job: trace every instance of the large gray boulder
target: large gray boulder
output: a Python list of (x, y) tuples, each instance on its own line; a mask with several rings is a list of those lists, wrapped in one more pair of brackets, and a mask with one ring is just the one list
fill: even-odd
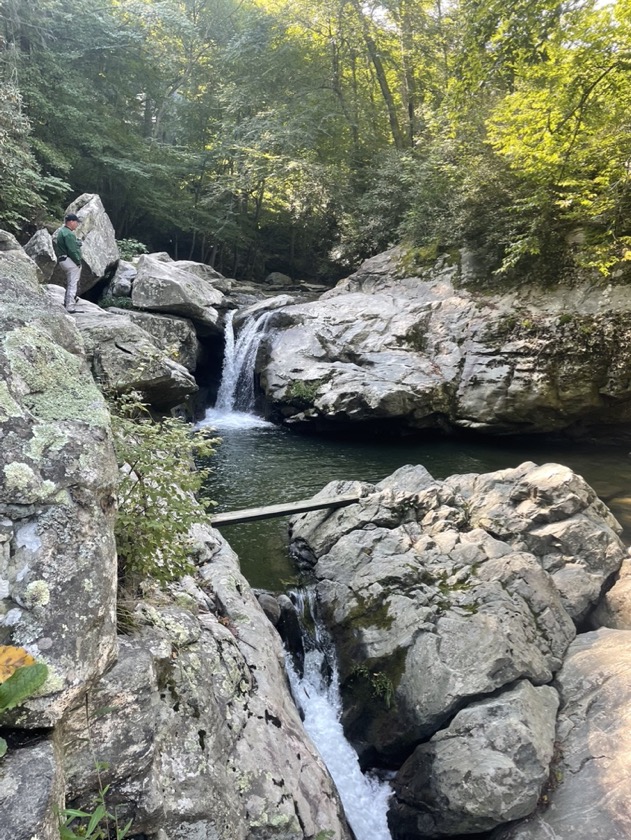
[(57, 259), (54, 251), (51, 234), (45, 229), (40, 229), (35, 233), (24, 247), (26, 254), (33, 259), (42, 273), (42, 279), (44, 283), (48, 283), (57, 265)]
[(157, 346), (161, 348), (179, 364), (184, 366), (191, 373), (195, 371), (201, 350), (201, 346), (192, 322), (184, 318), (112, 307), (107, 311), (111, 314), (127, 317), (132, 323), (136, 324), (152, 336)]
[[(158, 346), (155, 338), (128, 317), (128, 313), (114, 314), (86, 301), (80, 301), (73, 317), (85, 343), (85, 350), (94, 375), (101, 387), (115, 394), (119, 394), (134, 390), (142, 394), (148, 403), (162, 410), (181, 404), (188, 396), (197, 391), (198, 387), (193, 377), (185, 367), (170, 357), (165, 347)], [(62, 301), (61, 291), (50, 285), (47, 290), (51, 298), (61, 305)]]
[(529, 818), (492, 833), (493, 840), (537, 840), (587, 838), (591, 840), (616, 840), (631, 837), (631, 815), (628, 805), (628, 793), (631, 786), (631, 731), (628, 724), (631, 713), (631, 632), (604, 629), (577, 637), (569, 649), (567, 659), (556, 680), (561, 699), (557, 731), (557, 747), (549, 785), (536, 813)]
[[(76, 232), (77, 238), (82, 241), (82, 268), (78, 291), (79, 295), (90, 289), (106, 276), (115, 272), (120, 255), (116, 241), (114, 229), (99, 196), (85, 193), (80, 196), (67, 207), (65, 213), (75, 213), (79, 218), (80, 222)], [(50, 282), (65, 287), (65, 275), (60, 267), (56, 267)]]
[(51, 728), (113, 660), (116, 653), (115, 603), (116, 555), (112, 529), (117, 469), (111, 442), (107, 408), (86, 364), (81, 338), (71, 318), (59, 307), (54, 307), (38, 282), (37, 267), (19, 247), (0, 251), (0, 529), (0, 641), (26, 648), (36, 659), (49, 665), (49, 678), (37, 696), (3, 718), (3, 722), (27, 728)]
[[(108, 799), (123, 820), (134, 819), (134, 832), (170, 840), (273, 840), (306, 840), (324, 832), (336, 840), (351, 840), (333, 784), (303, 729), (286, 683), (281, 642), (238, 570), (237, 557), (215, 531), (199, 527), (194, 532), (194, 550), (201, 565), (197, 579), (185, 578), (169, 597), (140, 605), (136, 613), (137, 635), (121, 642), (120, 660), (91, 695), (89, 705), (78, 710), (65, 731), (66, 768), (71, 796), (84, 805), (102, 784), (109, 784)], [(99, 780), (94, 764), (94, 754), (107, 765)], [(81, 735), (90, 732), (90, 745)]]
[(138, 261), (137, 272), (132, 291), (132, 301), (135, 308), (182, 316), (192, 320), (201, 334), (221, 334), (219, 307), (226, 307), (224, 295), (214, 287), (210, 281), (179, 267), (172, 261), (165, 261), (154, 255), (142, 255)]
[[(419, 741), (429, 738), (468, 703), (525, 678), (537, 686), (552, 680), (575, 633), (573, 618), (579, 622), (598, 598), (602, 586), (619, 567), (627, 552), (617, 536), (617, 523), (584, 481), (563, 466), (526, 463), (515, 469), (478, 476), (454, 476), (443, 482), (434, 481), (423, 467), (405, 467), (379, 485), (358, 487), (365, 494), (359, 503), (343, 509), (305, 514), (292, 521), (293, 552), (315, 572), (319, 601), (338, 648), (347, 733), (362, 755), (379, 755), (392, 762), (404, 759)], [(351, 490), (348, 484), (334, 483), (321, 492), (328, 497)], [(570, 591), (566, 572), (576, 584), (576, 592)]]
[(457, 714), (446, 730), (441, 730), (427, 743), (419, 746), (397, 774), (394, 784), (396, 796), (391, 815), (395, 838), (407, 836), (437, 837), (480, 832), (528, 815), (535, 810), (544, 785), (548, 781), (550, 761), (553, 757), (558, 694), (549, 686), (533, 687), (528, 681), (521, 681), (514, 687), (495, 697), (474, 703)]
[(605, 434), (608, 428), (627, 438), (631, 411), (631, 292), (624, 285), (603, 288), (587, 281), (552, 289), (524, 288), (501, 295), (470, 290), (462, 286), (459, 265), (442, 263), (415, 276), (406, 273), (400, 250), (369, 259), (355, 274), (315, 302), (292, 305), (276, 315), (267, 342), (267, 353), (260, 356), (258, 373), (270, 412), (291, 422), (311, 423), (327, 427), (381, 421), (397, 428), (464, 428), (484, 432), (517, 434), (571, 430), (576, 434)]

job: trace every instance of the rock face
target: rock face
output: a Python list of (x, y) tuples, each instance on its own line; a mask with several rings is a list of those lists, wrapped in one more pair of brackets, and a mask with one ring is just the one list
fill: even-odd
[[(115, 314), (86, 301), (79, 301), (74, 319), (84, 339), (86, 352), (95, 377), (102, 387), (118, 394), (132, 390), (140, 391), (148, 403), (159, 409), (167, 409), (181, 403), (191, 394), (197, 391), (197, 383), (185, 367), (169, 357), (157, 340), (134, 321), (127, 311), (121, 310)], [(53, 299), (62, 305), (63, 297), (57, 287), (51, 286), (47, 288)]]
[[(483, 475), (453, 476), (442, 482), (434, 481), (423, 467), (404, 467), (376, 486), (334, 482), (321, 492), (328, 497), (360, 488), (365, 495), (359, 503), (340, 510), (306, 513), (292, 521), (293, 554), (314, 570), (322, 613), (336, 641), (344, 701), (346, 732), (366, 762), (377, 761), (396, 767), (410, 756), (395, 783), (400, 798), (392, 813), (400, 840), (482, 831), (532, 811), (546, 776), (554, 729), (555, 692), (536, 688), (552, 681), (575, 634), (574, 621), (581, 621), (626, 555), (615, 520), (584, 481), (564, 466), (526, 463), (517, 468)], [(473, 769), (467, 776), (475, 804), (453, 793), (464, 781), (453, 768), (474, 768), (483, 754), (497, 770), (485, 788)], [(521, 751), (506, 733), (520, 731)], [(502, 723), (507, 708), (515, 713)]]
[(261, 357), (259, 373), (270, 415), (329, 428), (361, 423), (386, 423), (399, 429), (456, 428), (515, 434), (562, 431), (578, 435), (613, 430), (623, 438), (631, 413), (631, 294), (623, 287), (600, 288), (589, 285), (544, 290), (522, 289), (499, 296), (459, 288), (459, 266), (436, 267), (420, 276), (409, 276), (400, 268), (401, 253), (393, 251), (367, 261), (358, 272), (313, 303), (290, 306), (274, 317), (266, 357)]
[(159, 255), (142, 255), (138, 262), (137, 272), (132, 291), (132, 301), (135, 308), (183, 316), (194, 321), (199, 332), (209, 335), (221, 333), (218, 307), (225, 306), (224, 295), (215, 288), (208, 279), (204, 279), (188, 270), (177, 267), (177, 262), (160, 260)]
[(85, 362), (80, 336), (71, 318), (53, 306), (39, 285), (36, 266), (19, 247), (0, 253), (0, 535), (0, 642), (25, 647), (33, 656), (49, 665), (49, 679), (40, 694), (10, 718), (24, 728), (52, 727), (113, 660), (116, 652), (115, 609), (116, 554), (112, 532), (117, 471), (110, 440), (108, 411)]
[(527, 816), (534, 811), (549, 773), (549, 767), (553, 754), (558, 697), (556, 691), (548, 686), (534, 687), (526, 680), (496, 697), (475, 703), (458, 713), (447, 729), (439, 732), (426, 744), (419, 746), (397, 775), (396, 786), (397, 799), (391, 818), (395, 836), (403, 836), (406, 822), (411, 821), (414, 834), (430, 837), (481, 832), (505, 822)]
[(537, 840), (583, 838), (598, 840), (614, 840), (631, 836), (631, 815), (628, 805), (628, 793), (631, 783), (631, 735), (628, 724), (631, 713), (631, 685), (629, 679), (631, 664), (631, 634), (627, 631), (602, 630), (582, 635), (575, 640), (569, 649), (567, 659), (556, 680), (561, 702), (557, 732), (558, 746), (549, 788), (536, 813), (526, 820), (493, 833), (493, 840)]
[(131, 310), (124, 310), (113, 307), (108, 310), (110, 314), (120, 315), (129, 319), (132, 323), (136, 324), (153, 337), (158, 347), (166, 349), (172, 354), (174, 361), (183, 366), (191, 373), (195, 371), (201, 348), (192, 322), (187, 319)]
[[(77, 710), (66, 731), (66, 769), (71, 795), (80, 794), (80, 802), (99, 789), (93, 756), (108, 764), (100, 782), (111, 785), (109, 793), (122, 819), (134, 819), (134, 831), (176, 840), (254, 840), (258, 838), (312, 838), (327, 829), (336, 840), (350, 839), (331, 780), (305, 734), (286, 685), (280, 641), (239, 572), (236, 556), (214, 531), (199, 529), (196, 534), (196, 549), (201, 565), (199, 580), (185, 579), (176, 596), (180, 606), (162, 596), (162, 603), (138, 607), (139, 634), (122, 642), (119, 662), (91, 695), (87, 721), (85, 708)], [(85, 732), (90, 731), (91, 749), (85, 746)]]

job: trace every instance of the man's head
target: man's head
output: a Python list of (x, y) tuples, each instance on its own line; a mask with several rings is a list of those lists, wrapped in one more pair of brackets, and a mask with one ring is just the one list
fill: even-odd
[(76, 214), (70, 213), (64, 217), (65, 226), (69, 228), (70, 230), (74, 231), (78, 227), (79, 223), (79, 218)]

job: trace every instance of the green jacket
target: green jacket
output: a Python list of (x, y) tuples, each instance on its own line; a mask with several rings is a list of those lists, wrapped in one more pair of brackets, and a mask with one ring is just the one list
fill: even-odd
[(80, 246), (77, 240), (74, 232), (64, 225), (56, 231), (55, 240), (55, 251), (58, 257), (66, 255), (78, 265), (81, 263), (81, 255)]

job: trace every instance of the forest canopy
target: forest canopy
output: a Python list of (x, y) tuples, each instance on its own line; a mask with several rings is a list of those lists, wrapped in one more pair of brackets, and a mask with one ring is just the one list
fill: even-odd
[(278, 269), (296, 277), (336, 277), (363, 258), (402, 241), (420, 260), (465, 248), (480, 272), (493, 279), (530, 274), (551, 278), (569, 263), (612, 275), (631, 259), (631, 0), (503, 0), (109, 0), (0, 0), (0, 226), (20, 234), (58, 218), (68, 200), (83, 192), (100, 193), (119, 238), (137, 239), (174, 256), (209, 262), (225, 274), (249, 280)]

